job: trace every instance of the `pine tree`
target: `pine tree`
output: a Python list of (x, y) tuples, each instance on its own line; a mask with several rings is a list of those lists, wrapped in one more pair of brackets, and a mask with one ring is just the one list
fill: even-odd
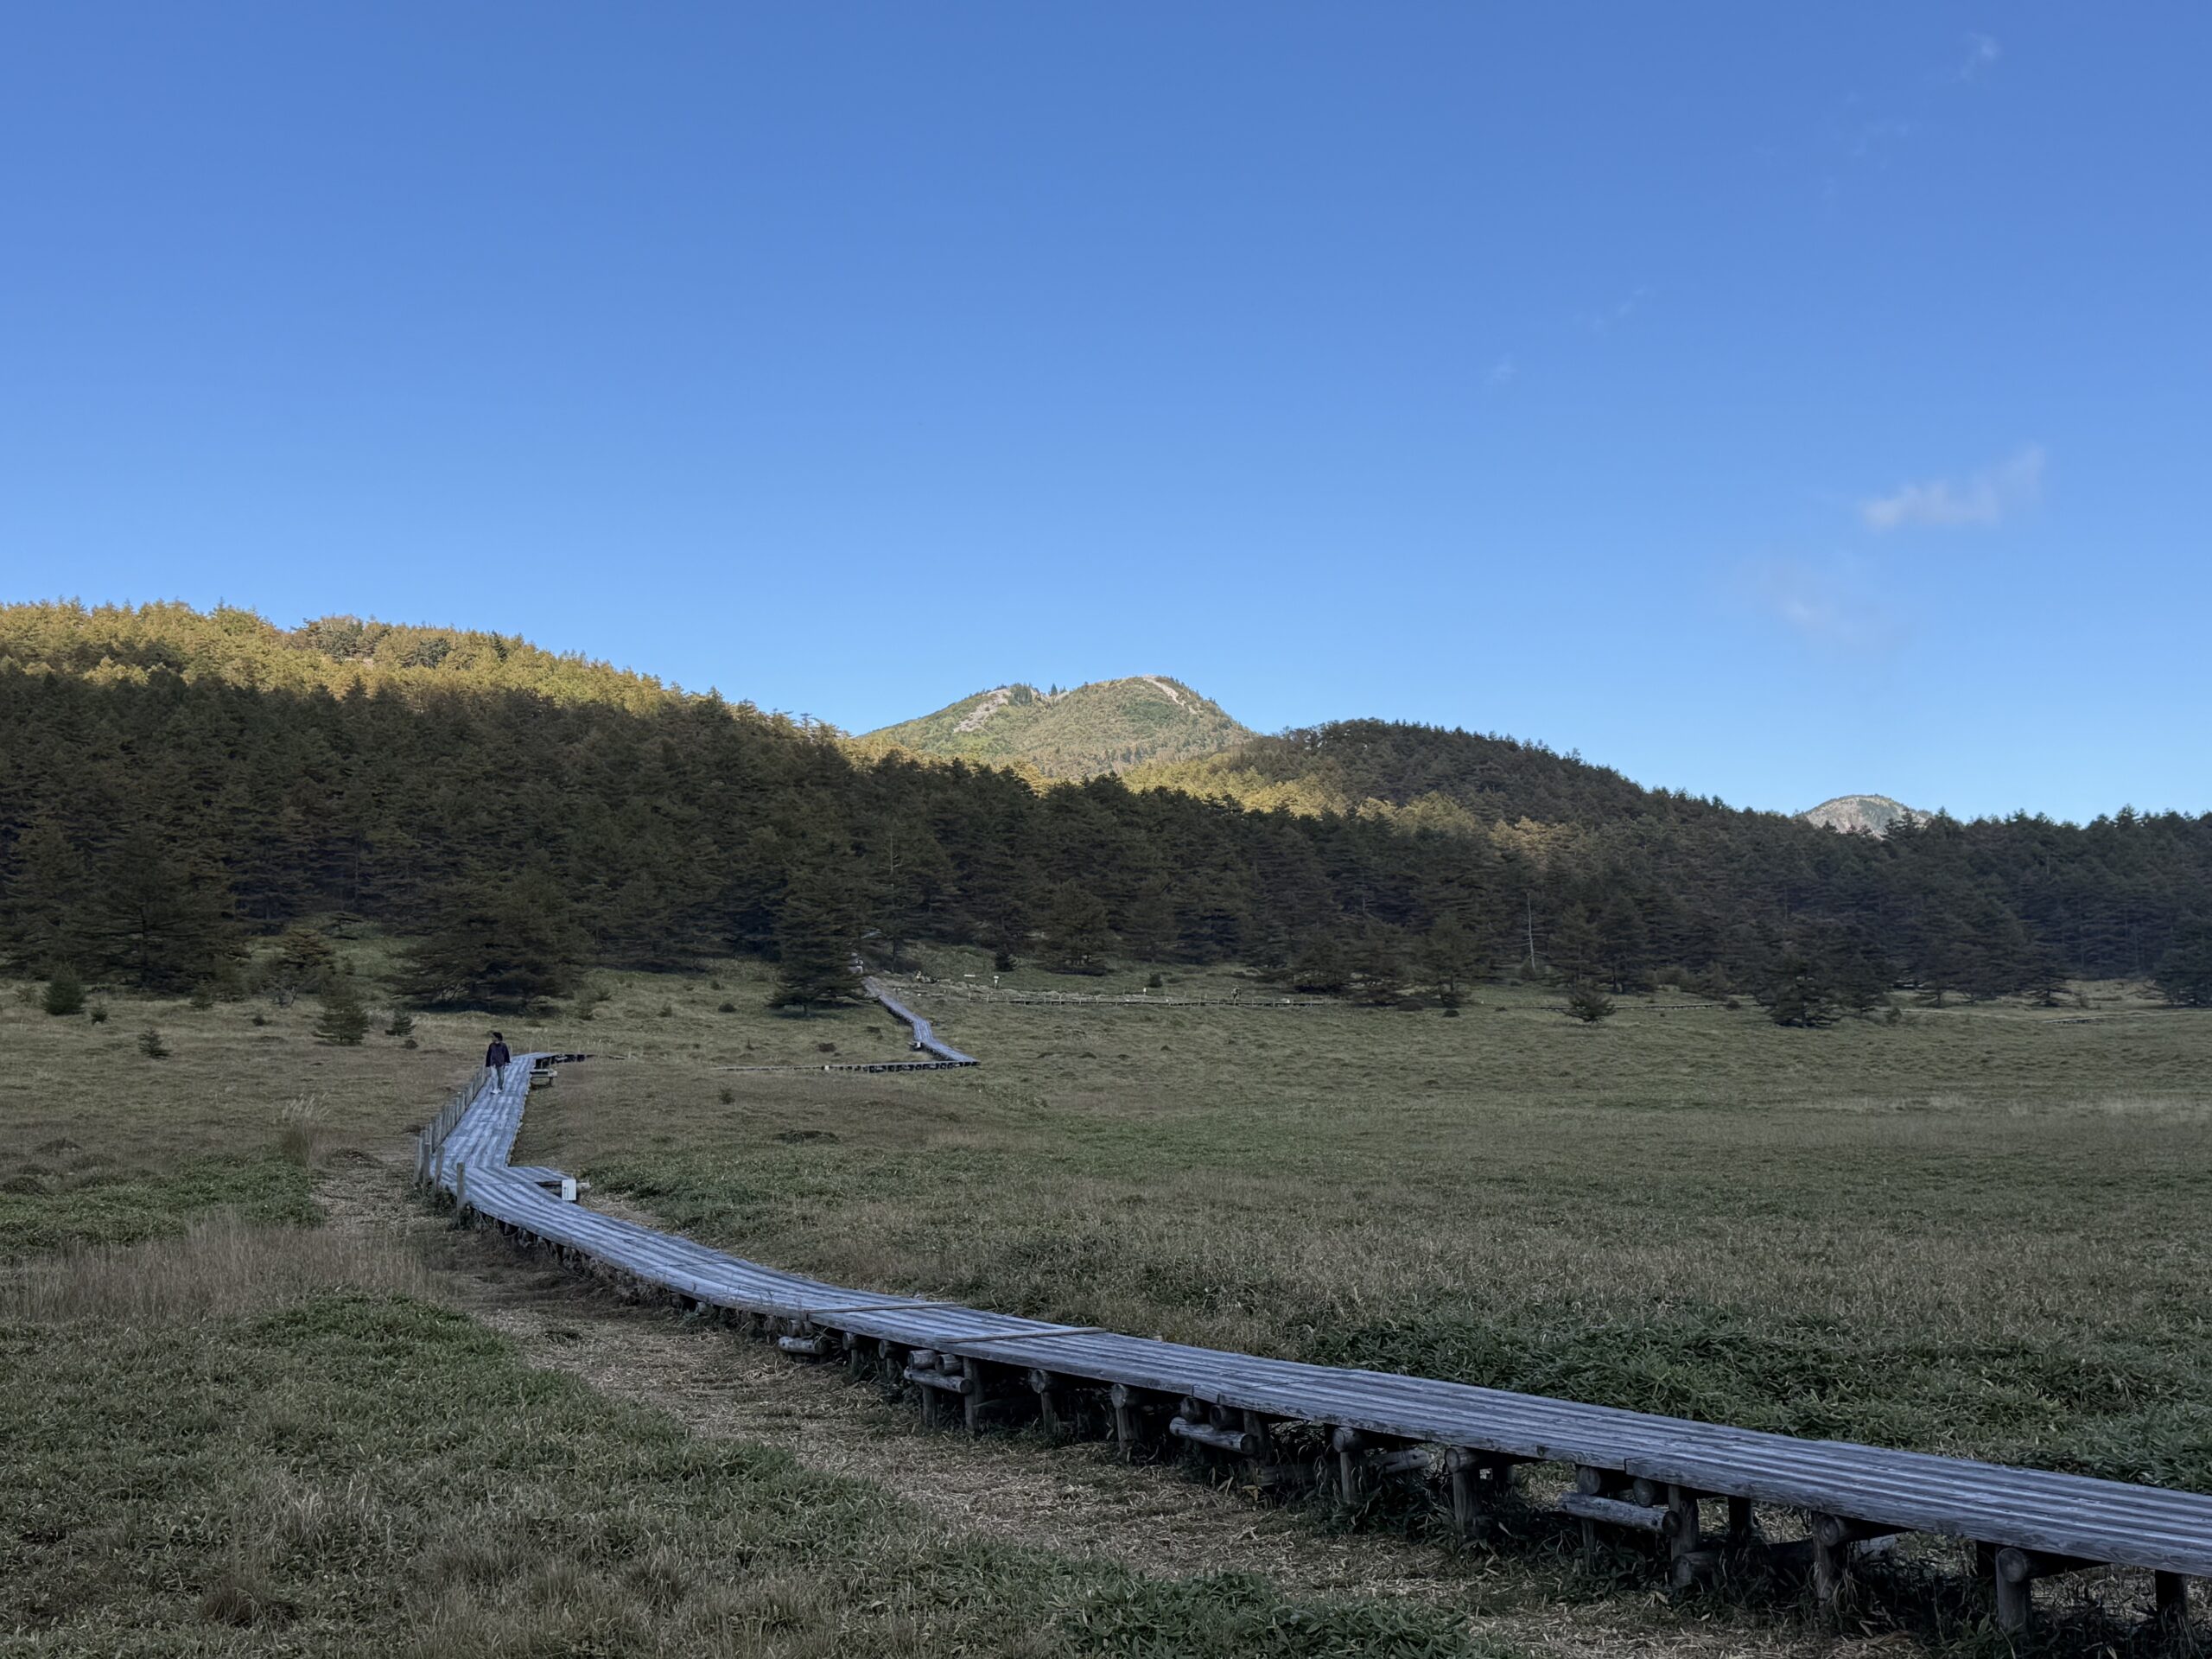
[(2212, 922), (2198, 921), (2183, 929), (2158, 961), (2155, 981), (2163, 994), (2176, 1006), (2202, 1008), (2212, 1007)]
[(1596, 985), (1585, 982), (1573, 985), (1567, 998), (1567, 1011), (1570, 1016), (1586, 1024), (1595, 1024), (1612, 1015), (1617, 1011), (1615, 1003)]
[(1815, 1028), (1833, 1024), (1837, 1017), (1837, 1004), (1833, 984), (1822, 967), (1800, 951), (1788, 950), (1782, 956), (1757, 995), (1773, 1021), (1779, 1026)]
[(545, 872), (533, 871), (507, 880), (476, 874), (448, 884), (433, 902), (433, 925), (409, 953), (400, 977), (403, 993), (429, 1006), (521, 1006), (562, 995), (569, 986), (584, 945), (570, 918), (566, 894)]
[(66, 965), (55, 969), (43, 992), (42, 1007), (47, 1014), (58, 1017), (72, 1016), (84, 1010), (86, 998), (84, 986), (72, 969)]
[(1096, 974), (1105, 970), (1104, 957), (1112, 944), (1105, 904), (1094, 893), (1077, 882), (1063, 882), (1053, 889), (1046, 919), (1046, 946), (1055, 964), (1064, 971)]
[(1397, 1003), (1404, 996), (1406, 972), (1405, 938), (1402, 931), (1386, 923), (1370, 923), (1358, 938), (1354, 957), (1360, 1000), (1373, 1006), (1387, 1006)]
[(1419, 952), (1425, 980), (1432, 986), (1440, 1004), (1450, 1008), (1459, 1005), (1465, 983), (1475, 973), (1480, 959), (1473, 934), (1455, 917), (1447, 915), (1438, 921), (1422, 938)]
[(321, 932), (300, 925), (287, 928), (279, 938), (275, 956), (268, 969), (264, 984), (278, 1007), (288, 1007), (297, 995), (319, 993), (326, 985), (336, 969), (335, 950)]
[(89, 882), (85, 861), (59, 824), (43, 820), (22, 836), (15, 849), (13, 874), (0, 893), (0, 937), (3, 937), (10, 954), (34, 971), (50, 971), (62, 963), (91, 958), (92, 953), (85, 932)]
[(803, 1014), (814, 1007), (852, 1001), (859, 992), (854, 966), (854, 931), (844, 895), (829, 872), (815, 868), (796, 876), (785, 893), (775, 935), (778, 957), (775, 988), (767, 1005), (772, 1008), (795, 1007)]
[(1341, 943), (1332, 933), (1313, 935), (1299, 950), (1291, 966), (1291, 982), (1295, 989), (1308, 993), (1333, 994), (1343, 991), (1351, 982), (1351, 963)]
[(92, 936), (103, 944), (109, 963), (144, 989), (176, 991), (200, 981), (232, 978), (240, 950), (232, 903), (223, 879), (210, 858), (197, 857), (195, 849), (176, 850), (149, 829), (141, 827), (124, 836), (103, 862), (92, 908)]
[(321, 995), (321, 1013), (313, 1030), (315, 1036), (325, 1042), (342, 1046), (359, 1046), (369, 1029), (370, 1020), (349, 976), (340, 973), (330, 975)]

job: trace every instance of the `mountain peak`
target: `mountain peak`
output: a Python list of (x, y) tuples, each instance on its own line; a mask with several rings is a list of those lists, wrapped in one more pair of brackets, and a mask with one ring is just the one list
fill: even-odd
[(1904, 819), (1925, 819), (1932, 815), (1908, 806), (1891, 798), (1875, 794), (1849, 794), (1834, 798), (1797, 815), (1801, 819), (1816, 825), (1882, 837)]
[(1249, 729), (1187, 684), (1165, 674), (1146, 674), (1046, 690), (1027, 683), (1010, 683), (971, 695), (927, 715), (866, 734), (855, 741), (866, 747), (1001, 765), (1026, 765), (1046, 778), (1077, 778), (1199, 757), (1225, 749), (1253, 735)]

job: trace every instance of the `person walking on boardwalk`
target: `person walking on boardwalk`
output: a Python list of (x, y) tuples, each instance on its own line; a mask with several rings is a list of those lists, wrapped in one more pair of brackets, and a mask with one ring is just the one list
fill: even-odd
[(495, 1076), (495, 1088), (504, 1088), (505, 1068), (512, 1058), (501, 1033), (494, 1029), (491, 1033), (492, 1039), (486, 1052), (484, 1063), (486, 1068), (493, 1070)]

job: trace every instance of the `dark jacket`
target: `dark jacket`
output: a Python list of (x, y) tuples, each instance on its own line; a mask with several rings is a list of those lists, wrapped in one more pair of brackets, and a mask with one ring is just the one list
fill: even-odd
[(486, 1067), (501, 1066), (510, 1062), (512, 1057), (508, 1046), (502, 1041), (494, 1041), (487, 1047), (484, 1063)]

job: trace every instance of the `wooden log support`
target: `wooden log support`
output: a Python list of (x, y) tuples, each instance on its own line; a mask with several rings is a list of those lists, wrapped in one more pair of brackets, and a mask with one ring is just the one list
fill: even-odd
[(1686, 1589), (1710, 1573), (1717, 1560), (1717, 1551), (1707, 1543), (1703, 1531), (1700, 1493), (1677, 1484), (1666, 1487), (1663, 1503), (1669, 1521), (1662, 1534), (1669, 1544), (1670, 1587)]
[(1496, 1503), (1510, 1488), (1515, 1459), (1496, 1453), (1469, 1447), (1449, 1447), (1445, 1459), (1455, 1528), (1463, 1538), (1474, 1539), (1487, 1536), (1494, 1526)]
[(1246, 1410), (1237, 1413), (1217, 1412), (1216, 1422), (1221, 1427), (1234, 1423), (1252, 1440), (1254, 1447), (1243, 1474), (1244, 1480), (1257, 1487), (1281, 1483), (1281, 1478), (1272, 1427), (1268, 1419), (1258, 1411)]
[(1365, 1471), (1368, 1476), (1377, 1481), (1405, 1475), (1427, 1476), (1433, 1467), (1434, 1460), (1429, 1450), (1424, 1446), (1408, 1446), (1395, 1451), (1383, 1451), (1371, 1457)]
[(1999, 1630), (2009, 1635), (2024, 1635), (2032, 1622), (2032, 1592), (2031, 1580), (2010, 1579), (2000, 1564), (1994, 1571), (1993, 1580), (1995, 1599), (1995, 1619)]
[(1119, 1455), (1126, 1461), (1133, 1458), (1138, 1433), (1136, 1402), (1134, 1392), (1123, 1384), (1116, 1383), (1110, 1389), (1109, 1397), (1113, 1416), (1114, 1437)]
[(1616, 1497), (1595, 1496), (1577, 1491), (1567, 1493), (1558, 1501), (1560, 1511), (1581, 1519), (1586, 1524), (1586, 1539), (1592, 1524), (1602, 1524), (1664, 1535), (1677, 1522), (1666, 1507), (1647, 1505)]
[(966, 1376), (944, 1372), (932, 1364), (925, 1366), (910, 1361), (902, 1372), (905, 1378), (918, 1389), (924, 1427), (942, 1427), (950, 1408), (949, 1401), (940, 1403), (944, 1395), (956, 1399), (966, 1395), (969, 1384)]
[(1396, 1476), (1416, 1471), (1426, 1473), (1432, 1461), (1427, 1447), (1371, 1435), (1350, 1427), (1339, 1427), (1332, 1434), (1332, 1446), (1338, 1458), (1339, 1497), (1346, 1505), (1357, 1505), (1368, 1491)]
[(1156, 1412), (1152, 1400), (1144, 1391), (1117, 1383), (1111, 1387), (1108, 1396), (1113, 1416), (1115, 1441), (1123, 1460), (1133, 1459), (1149, 1446), (1156, 1436), (1149, 1432), (1147, 1420)]
[(1355, 1429), (1339, 1427), (1332, 1436), (1332, 1448), (1338, 1459), (1339, 1498), (1348, 1506), (1356, 1505), (1360, 1500), (1360, 1479), (1363, 1454), (1368, 1444), (1366, 1438)]
[(893, 1382), (901, 1378), (912, 1351), (891, 1338), (878, 1338), (874, 1343), (879, 1376), (887, 1382)]
[(1262, 1450), (1259, 1437), (1241, 1428), (1219, 1427), (1209, 1422), (1196, 1422), (1179, 1414), (1168, 1422), (1168, 1433), (1188, 1443), (1243, 1459), (1255, 1459)]
[(1586, 1496), (1609, 1497), (1632, 1490), (1634, 1484), (1629, 1477), (1618, 1471), (1591, 1465), (1582, 1465), (1577, 1469), (1575, 1491)]
[(2032, 1585), (2037, 1579), (2085, 1570), (2106, 1564), (2085, 1558), (2007, 1547), (1995, 1551), (1993, 1579), (1998, 1629), (2011, 1636), (2025, 1633), (2032, 1624)]
[(1037, 1400), (1040, 1426), (1047, 1436), (1056, 1440), (1075, 1433), (1074, 1414), (1071, 1409), (1066, 1380), (1044, 1368), (1035, 1368), (1027, 1372), (1027, 1382)]
[(818, 1358), (826, 1357), (842, 1347), (841, 1341), (828, 1332), (805, 1336), (786, 1335), (778, 1338), (777, 1344), (781, 1351), (796, 1357)]
[(1751, 1498), (1742, 1496), (1730, 1496), (1727, 1500), (1727, 1520), (1725, 1538), (1726, 1547), (1732, 1552), (1745, 1552), (1757, 1548), (1758, 1537)]
[(982, 1415), (985, 1404), (986, 1381), (981, 1362), (972, 1357), (962, 1357), (960, 1362), (965, 1427), (970, 1436), (976, 1434), (982, 1426)]
[(2158, 1572), (2154, 1573), (2154, 1624), (2171, 1635), (2178, 1635), (2186, 1630), (2188, 1621), (2187, 1583), (2183, 1574), (2174, 1573)]
[(1822, 1611), (1834, 1611), (1842, 1605), (1848, 1586), (1853, 1547), (1862, 1542), (1888, 1537), (1897, 1529), (1846, 1516), (1816, 1513), (1812, 1516), (1809, 1541), (1810, 1587), (1815, 1602)]
[[(1634, 1483), (1621, 1471), (1586, 1465), (1578, 1467), (1574, 1496), (1587, 1498), (1605, 1498), (1630, 1490)], [(1594, 1567), (1601, 1558), (1602, 1546), (1597, 1529), (1602, 1516), (1562, 1503), (1561, 1510), (1580, 1516), (1585, 1566)]]

